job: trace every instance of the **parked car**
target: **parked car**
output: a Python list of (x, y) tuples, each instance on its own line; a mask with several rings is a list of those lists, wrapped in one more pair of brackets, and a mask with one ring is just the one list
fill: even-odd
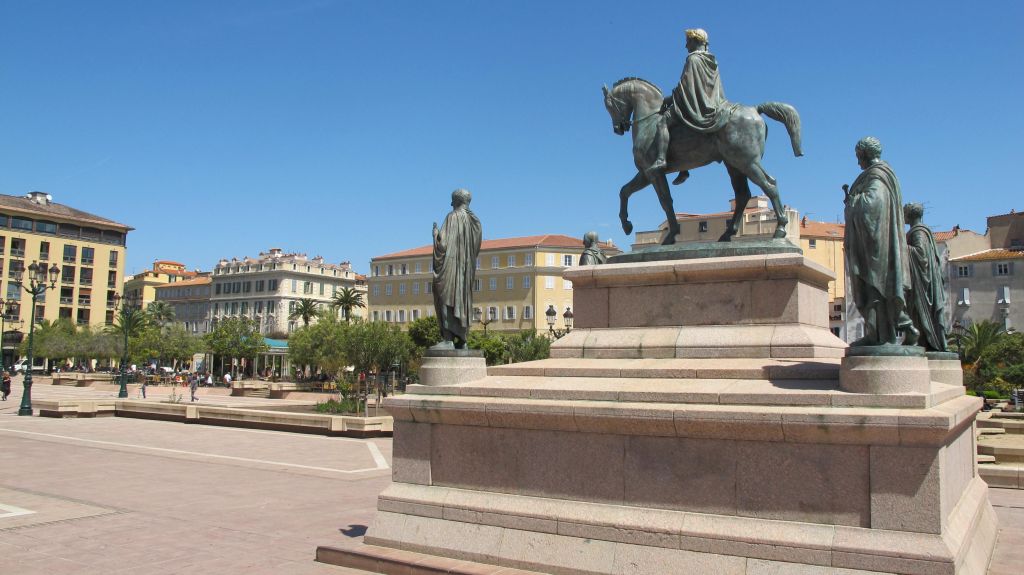
[[(24, 373), (27, 368), (28, 364), (28, 359), (22, 359), (15, 363), (13, 367), (15, 373)], [(45, 365), (38, 365), (38, 364), (33, 367), (32, 372), (35, 373), (45, 373)]]

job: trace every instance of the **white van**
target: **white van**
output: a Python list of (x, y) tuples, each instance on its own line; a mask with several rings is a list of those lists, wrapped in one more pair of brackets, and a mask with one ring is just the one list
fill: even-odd
[[(45, 359), (41, 358), (34, 358), (34, 363), (36, 364), (33, 368), (33, 373), (43, 373), (46, 371), (45, 364)], [(14, 364), (14, 373), (24, 373), (28, 365), (28, 358), (20, 360)]]

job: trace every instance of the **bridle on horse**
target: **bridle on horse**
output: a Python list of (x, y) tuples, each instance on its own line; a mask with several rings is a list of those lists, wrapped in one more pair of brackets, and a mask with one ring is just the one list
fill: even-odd
[[(635, 121), (630, 120), (627, 115), (624, 120), (617, 123), (616, 127), (624, 132), (628, 131), (632, 126), (637, 125), (650, 118), (659, 114), (661, 110), (657, 110)], [(625, 103), (621, 101), (609, 92), (608, 97), (611, 101), (615, 109), (617, 116), (622, 117), (624, 116), (619, 106), (621, 104), (625, 105)]]

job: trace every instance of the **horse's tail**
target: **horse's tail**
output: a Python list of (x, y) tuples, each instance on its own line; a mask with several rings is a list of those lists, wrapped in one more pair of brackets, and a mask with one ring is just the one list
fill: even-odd
[(784, 124), (789, 134), (792, 146), (795, 156), (799, 157), (803, 155), (801, 145), (801, 123), (799, 114), (794, 107), (788, 104), (779, 102), (767, 102), (759, 105), (756, 108), (758, 112)]

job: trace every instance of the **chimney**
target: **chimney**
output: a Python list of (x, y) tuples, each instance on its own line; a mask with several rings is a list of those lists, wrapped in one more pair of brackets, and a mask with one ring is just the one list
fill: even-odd
[(52, 201), (52, 196), (47, 193), (39, 191), (33, 191), (28, 193), (25, 197), (34, 203), (43, 206), (49, 205)]

